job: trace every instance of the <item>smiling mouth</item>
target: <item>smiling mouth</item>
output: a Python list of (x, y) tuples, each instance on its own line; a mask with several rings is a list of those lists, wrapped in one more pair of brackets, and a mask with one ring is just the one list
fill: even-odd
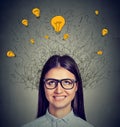
[(57, 101), (63, 100), (67, 97), (65, 96), (54, 96), (54, 99)]

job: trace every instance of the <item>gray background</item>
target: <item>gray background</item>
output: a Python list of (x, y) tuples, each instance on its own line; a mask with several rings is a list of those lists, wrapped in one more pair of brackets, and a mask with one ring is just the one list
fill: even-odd
[[(119, 11), (118, 4), (116, 1), (108, 0), (101, 1), (95, 0), (72, 0), (48, 0), (44, 1), (40, 0), (10, 0), (5, 0), (0, 2), (0, 23), (1, 27), (0, 34), (0, 127), (17, 127), (23, 125), (23, 124), (33, 120), (36, 116), (37, 110), (37, 106), (38, 84), (41, 70), (44, 63), (49, 56), (55, 54), (69, 54), (75, 59), (79, 66), (82, 76), (84, 89), (85, 107), (86, 112), (87, 120), (96, 127), (115, 127), (119, 126), (120, 114), (120, 104), (119, 100), (120, 94), (120, 82), (119, 84), (120, 70), (119, 52), (120, 44), (120, 32), (118, 19)], [(61, 32), (58, 34), (55, 33), (50, 24), (50, 19), (56, 15), (62, 15), (66, 19), (66, 23)], [(41, 12), (41, 15), (39, 19), (35, 18), (31, 11), (31, 10), (36, 7), (40, 8)], [(9, 50), (13, 50), (17, 56), (14, 58), (10, 58), (6, 57), (6, 52)], [(108, 36), (102, 37), (101, 34), (101, 28), (108, 28), (109, 32)], [(29, 19), (29, 25), (27, 28), (22, 25), (20, 21), (24, 18)], [(67, 40), (63, 40), (63, 35), (67, 32), (70, 36)], [(103, 51), (103, 56), (99, 56), (95, 53), (99, 50)], [(30, 38), (35, 38), (35, 44), (33, 45), (29, 42)], [(101, 13), (97, 16), (93, 13), (97, 8)], [(44, 38), (45, 35), (49, 35), (49, 39)]]

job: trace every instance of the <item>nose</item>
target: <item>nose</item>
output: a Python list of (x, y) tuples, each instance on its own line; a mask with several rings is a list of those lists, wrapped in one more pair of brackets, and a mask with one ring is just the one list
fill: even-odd
[(63, 89), (60, 83), (60, 81), (55, 89), (55, 93), (57, 93), (58, 94), (63, 92)]

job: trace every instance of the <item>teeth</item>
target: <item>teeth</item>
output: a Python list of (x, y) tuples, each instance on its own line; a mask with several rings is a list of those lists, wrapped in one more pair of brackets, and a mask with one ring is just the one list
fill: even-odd
[(62, 100), (66, 97), (65, 96), (55, 97), (57, 96), (53, 97), (56, 99), (54, 100)]

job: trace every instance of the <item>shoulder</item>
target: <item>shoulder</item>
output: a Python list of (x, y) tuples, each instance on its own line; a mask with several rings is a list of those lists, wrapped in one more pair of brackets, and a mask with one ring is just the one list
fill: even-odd
[(81, 118), (74, 115), (74, 119), (70, 121), (73, 123), (70, 123), (76, 125), (76, 127), (82, 126), (83, 127), (93, 127), (93, 125), (92, 125), (86, 121), (82, 119)]
[(63, 118), (67, 123), (68, 125), (68, 127), (93, 127), (93, 125), (92, 125), (86, 121), (75, 115), (73, 111), (71, 111), (68, 115)]
[(23, 127), (41, 127), (46, 126), (47, 122), (46, 124), (47, 119), (46, 121), (47, 118), (44, 116), (41, 117), (36, 119), (22, 126)]

